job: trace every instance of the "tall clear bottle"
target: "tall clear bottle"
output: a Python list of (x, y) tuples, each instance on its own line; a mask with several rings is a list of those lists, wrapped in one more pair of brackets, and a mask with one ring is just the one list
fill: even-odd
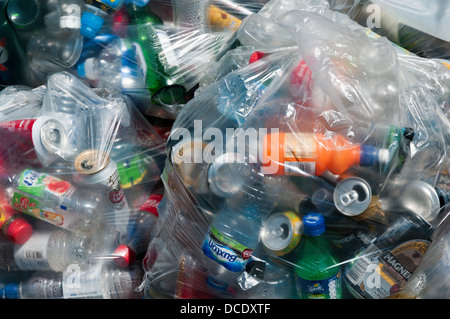
[(342, 285), (340, 268), (338, 259), (334, 256), (329, 244), (325, 236), (325, 222), (322, 214), (311, 213), (304, 216), (303, 221), (303, 235), (296, 250), (297, 260), (295, 264), (295, 268), (299, 297), (302, 299), (342, 299)]
[(136, 265), (127, 269), (123, 269), (102, 264), (99, 264), (86, 269), (82, 269), (78, 267), (69, 267), (63, 272), (49, 272), (41, 271), (34, 273), (31, 277), (26, 280), (15, 283), (8, 284), (0, 290), (0, 296), (4, 299), (141, 299), (142, 295), (138, 288), (142, 280), (143, 274), (142, 268)]

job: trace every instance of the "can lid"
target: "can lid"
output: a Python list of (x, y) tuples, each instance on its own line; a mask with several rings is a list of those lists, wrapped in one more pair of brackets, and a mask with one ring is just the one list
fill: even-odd
[(75, 159), (75, 167), (78, 172), (82, 174), (89, 175), (96, 173), (100, 171), (106, 167), (110, 161), (110, 157), (102, 152), (95, 150), (87, 150), (80, 153)]
[(300, 239), (302, 222), (299, 216), (293, 212), (287, 212), (283, 213), (275, 213), (265, 220), (263, 222), (263, 226), (261, 230), (261, 240), (264, 246), (271, 251), (275, 252), (278, 255), (284, 255), (291, 251), (298, 243)]
[(334, 203), (337, 209), (343, 214), (349, 216), (354, 216), (358, 215), (362, 213), (369, 207), (372, 197), (372, 191), (370, 186), (364, 179), (357, 177), (350, 177), (341, 181), (336, 185), (333, 196)]
[(211, 191), (219, 197), (226, 198), (233, 196), (241, 190), (245, 183), (243, 175), (238, 173), (242, 171), (242, 166), (246, 165), (244, 157), (238, 153), (230, 152), (232, 153), (226, 153), (215, 159), (208, 169), (208, 180)]
[(81, 35), (86, 37), (89, 38), (94, 38), (103, 26), (104, 20), (102, 17), (93, 14), (89, 12), (84, 12), (81, 18), (81, 27), (80, 31)]
[(325, 232), (325, 222), (324, 218), (321, 214), (317, 213), (312, 213), (305, 215), (303, 219), (303, 230), (305, 235), (310, 236), (318, 236)]
[(31, 236), (33, 232), (33, 229), (31, 225), (23, 218), (18, 218), (11, 222), (8, 227), (5, 235), (11, 240), (16, 243), (21, 245), (28, 241), (28, 240)]
[(114, 256), (114, 260), (119, 267), (125, 268), (129, 266), (133, 263), (136, 258), (135, 253), (129, 246), (125, 245), (122, 244), (117, 247), (113, 254)]

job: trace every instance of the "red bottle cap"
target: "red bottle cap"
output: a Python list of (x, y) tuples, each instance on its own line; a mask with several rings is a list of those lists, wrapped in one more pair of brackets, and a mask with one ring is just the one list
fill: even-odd
[(163, 197), (163, 195), (161, 194), (152, 194), (140, 208), (141, 211), (146, 211), (151, 213), (158, 217), (159, 215), (157, 208), (161, 201)]
[(259, 51), (255, 51), (251, 56), (249, 60), (249, 62), (250, 64), (255, 62), (263, 58), (266, 54), (266, 53)]
[(116, 249), (113, 254), (115, 258), (114, 260), (119, 266), (120, 267), (125, 268), (132, 264), (135, 261), (136, 257), (134, 251), (129, 247), (125, 245), (119, 245)]
[(8, 227), (5, 235), (11, 240), (16, 243), (21, 245), (28, 241), (28, 240), (31, 236), (33, 232), (33, 228), (32, 227), (25, 219), (21, 218), (18, 218), (12, 222)]

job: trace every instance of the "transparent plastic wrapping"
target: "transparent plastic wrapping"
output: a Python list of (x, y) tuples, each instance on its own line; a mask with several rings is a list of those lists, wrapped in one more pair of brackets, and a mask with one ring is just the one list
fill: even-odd
[[(427, 257), (440, 233), (448, 228), (446, 209), (450, 198), (448, 188), (446, 90), (449, 71), (440, 62), (402, 53), (385, 38), (375, 36), (346, 16), (330, 10), (327, 1), (281, 1), (271, 1), (257, 13), (245, 19), (236, 35), (241, 45), (227, 52), (175, 120), (166, 148), (167, 158), (162, 178), (165, 190), (154, 240), (150, 244), (143, 264), (146, 272), (143, 287), (147, 298), (279, 298), (292, 299), (327, 298), (359, 298), (376, 299), (395, 298), (405, 290), (416, 270), (432, 266)], [(269, 34), (265, 42), (259, 41)]]
[[(415, 1), (397, 1), (281, 0), (0, 0), (0, 186), (0, 299), (160, 299), (363, 299), (448, 298), (449, 205), (450, 81), (445, 19), (420, 24), (412, 15)], [(417, 10), (415, 17), (446, 15), (446, 3), (436, 0), (425, 10)], [(374, 4), (381, 8), (381, 28), (368, 24), (368, 7)]]
[(331, 9), (347, 14), (348, 16), (362, 25), (370, 28), (376, 33), (387, 38), (394, 43), (420, 56), (428, 58), (436, 58), (449, 60), (450, 38), (447, 31), (449, 24), (448, 4), (446, 1), (436, 0), (430, 1), (425, 4), (417, 1), (397, 1), (375, 0), (368, 1), (328, 0)]

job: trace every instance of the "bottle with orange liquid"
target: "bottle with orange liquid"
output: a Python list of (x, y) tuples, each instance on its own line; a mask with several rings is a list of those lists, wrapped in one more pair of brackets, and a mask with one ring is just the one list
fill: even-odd
[(365, 145), (353, 144), (343, 136), (337, 135), (332, 138), (328, 138), (322, 134), (285, 132), (273, 132), (264, 136), (263, 143), (263, 163), (262, 172), (266, 174), (287, 175), (300, 175), (309, 174), (320, 176), (327, 170), (338, 176), (343, 173), (351, 167), (356, 165), (363, 166), (373, 166), (386, 162), (389, 156), (387, 150), (382, 149), (369, 145)]

